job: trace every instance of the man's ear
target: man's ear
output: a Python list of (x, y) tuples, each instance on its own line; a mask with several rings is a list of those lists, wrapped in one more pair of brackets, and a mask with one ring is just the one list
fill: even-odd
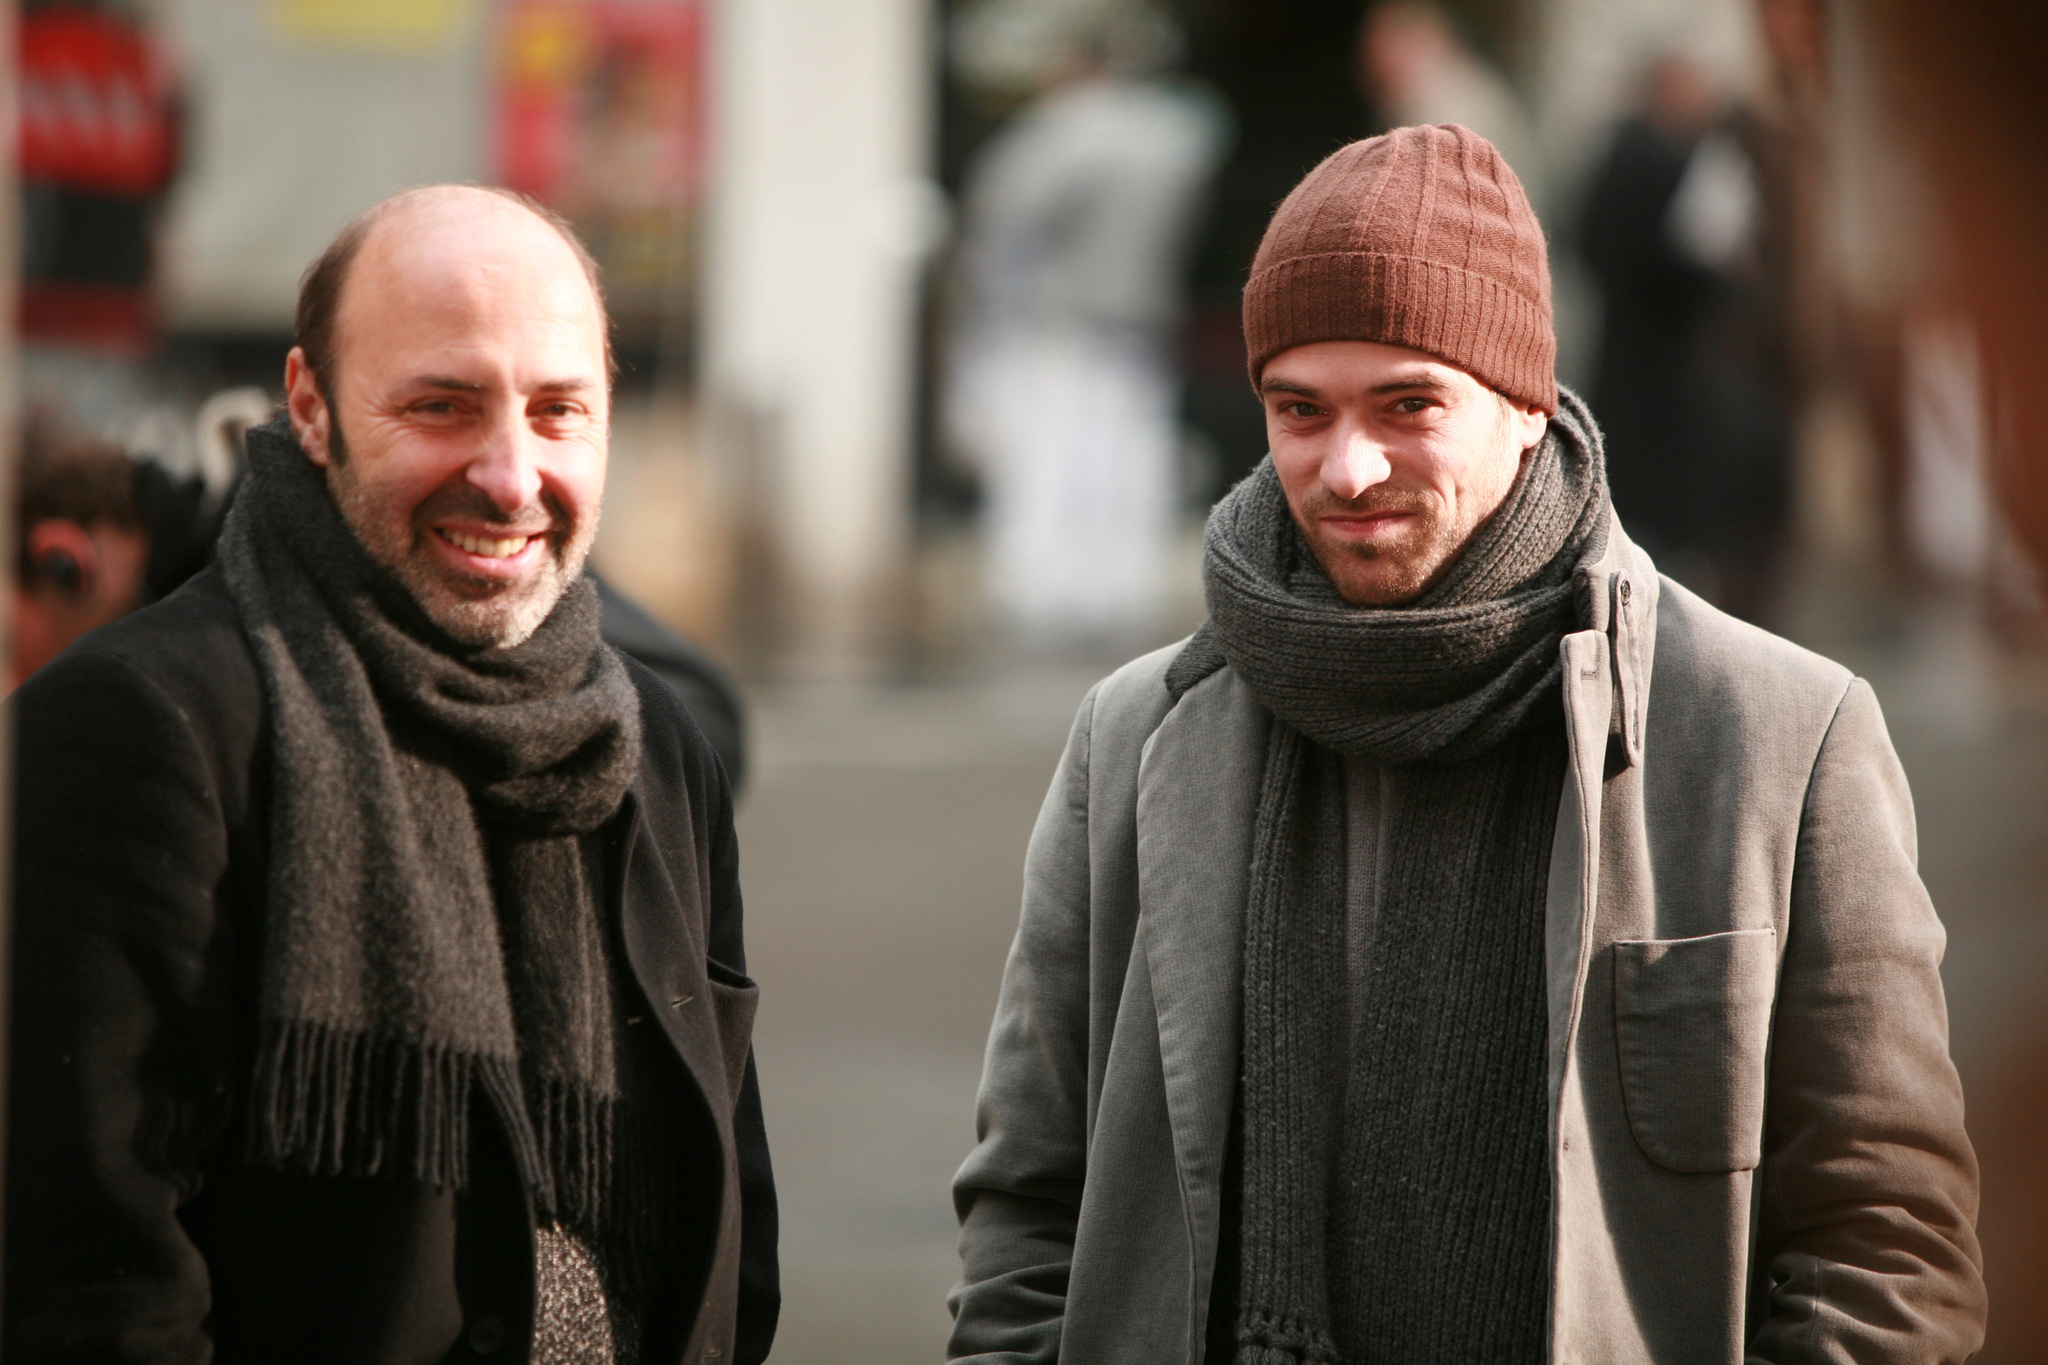
[(1508, 400), (1510, 428), (1523, 456), (1540, 444), (1548, 430), (1549, 416), (1540, 406), (1527, 406)]
[(331, 414), (315, 373), (307, 362), (302, 348), (296, 346), (288, 353), (286, 365), (286, 408), (296, 439), (313, 463), (324, 468), (330, 464), (329, 429)]

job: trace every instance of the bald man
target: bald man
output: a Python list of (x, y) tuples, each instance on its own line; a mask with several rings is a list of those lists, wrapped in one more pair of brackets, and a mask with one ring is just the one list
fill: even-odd
[(250, 474), (221, 538), (219, 561), (172, 596), (89, 636), (20, 690), (5, 1341), (8, 1361), (317, 1362), (412, 1365), (486, 1357), (551, 1362), (761, 1361), (777, 1313), (774, 1201), (749, 1041), (757, 988), (746, 976), (730, 791), (713, 751), (661, 681), (599, 640), (597, 591), (583, 568), (600, 513), (611, 406), (607, 321), (592, 261), (566, 226), (529, 203), (494, 191), (438, 186), (386, 200), (349, 225), (304, 277), (283, 414), (249, 434)]

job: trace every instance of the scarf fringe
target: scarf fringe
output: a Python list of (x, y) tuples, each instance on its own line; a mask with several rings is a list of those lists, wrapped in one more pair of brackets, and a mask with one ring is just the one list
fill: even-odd
[(1283, 1322), (1263, 1314), (1253, 1314), (1240, 1324), (1238, 1349), (1235, 1365), (1341, 1365), (1341, 1359), (1332, 1340), (1325, 1333), (1298, 1322)]
[[(261, 1021), (250, 1106), (249, 1157), (255, 1164), (305, 1175), (405, 1176), (439, 1189), (462, 1188), (468, 1180), (469, 1100), (477, 1083), (494, 1095), (519, 1093), (512, 1060), (382, 1038), (314, 1021), (267, 1019)], [(521, 1166), (537, 1165), (529, 1149)], [(515, 1158), (519, 1157), (520, 1134), (514, 1133)]]
[(472, 1100), (479, 1088), (504, 1123), (516, 1168), (542, 1222), (558, 1224), (614, 1251), (613, 1269), (628, 1292), (644, 1290), (649, 1258), (669, 1249), (684, 1181), (684, 1136), (676, 1119), (628, 1107), (564, 1079), (522, 1081), (512, 1060), (386, 1039), (313, 1021), (266, 1019), (261, 1024), (248, 1126), (248, 1160), (265, 1168), (305, 1175), (408, 1178), (438, 1189), (463, 1189), (468, 1183)]
[(536, 1111), (540, 1162), (539, 1181), (531, 1181), (542, 1217), (574, 1228), (595, 1230), (608, 1226), (613, 1185), (614, 1141), (619, 1105), (615, 1098), (597, 1095), (570, 1080), (550, 1079), (534, 1083), (532, 1109)]
[(510, 1060), (398, 1041), (311, 1021), (269, 1019), (260, 1028), (249, 1128), (249, 1159), (268, 1167), (308, 1174), (406, 1177), (444, 1189), (466, 1185), (471, 1095), (478, 1086), (507, 1124), (519, 1172), (548, 1218), (581, 1226), (627, 1226), (657, 1216), (649, 1201), (620, 1187), (611, 1174), (618, 1160), (667, 1189), (680, 1185), (674, 1164), (682, 1141), (675, 1124), (653, 1122), (624, 1110), (616, 1098), (595, 1095), (570, 1080), (547, 1080), (532, 1085), (540, 1121), (531, 1119), (524, 1086)]

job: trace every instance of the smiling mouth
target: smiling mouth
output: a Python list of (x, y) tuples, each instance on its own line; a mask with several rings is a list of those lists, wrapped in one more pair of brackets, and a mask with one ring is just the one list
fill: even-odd
[(1414, 518), (1416, 514), (1407, 510), (1390, 509), (1382, 511), (1325, 515), (1322, 519), (1325, 524), (1341, 530), (1360, 531), (1375, 530)]
[(542, 533), (532, 533), (509, 537), (497, 538), (476, 536), (451, 529), (437, 528), (437, 533), (453, 546), (467, 553), (484, 558), (510, 558), (517, 555)]

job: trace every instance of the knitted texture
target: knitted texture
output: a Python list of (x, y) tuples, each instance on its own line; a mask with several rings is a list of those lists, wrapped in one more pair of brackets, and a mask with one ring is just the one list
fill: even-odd
[(1334, 339), (1380, 342), (1423, 350), (1463, 369), (1512, 399), (1551, 412), (1558, 410), (1550, 280), (1543, 232), (1513, 171), (1488, 141), (1458, 125), (1406, 127), (1341, 148), (1313, 169), (1281, 204), (1261, 241), (1242, 300), (1250, 378), (1256, 386), (1268, 361), (1293, 346)]
[(617, 950), (606, 938), (586, 845), (622, 804), (642, 751), (639, 696), (621, 658), (600, 639), (597, 591), (588, 578), (576, 581), (529, 640), (513, 648), (470, 648), (451, 641), (353, 535), (282, 417), (249, 433), (249, 474), (220, 539), (222, 569), (263, 680), (271, 727), (274, 802), (255, 1061), (248, 1098), (250, 1158), (262, 1166), (317, 1175), (390, 1176), (458, 1190), (468, 1183), (469, 1121), (481, 1097), (503, 1122), (534, 1213), (592, 1247), (630, 1300), (663, 1244), (674, 1205), (676, 1126), (666, 1107), (635, 1104), (624, 1081)]
[(219, 547), (226, 581), (256, 659), (272, 717), (275, 800), (250, 1137), (260, 1163), (313, 1174), (398, 1175), (443, 1187), (465, 1184), (471, 1090), (480, 1089), (498, 1109), (535, 1202), (543, 1212), (593, 1221), (606, 1200), (617, 1090), (606, 955), (579, 842), (617, 810), (639, 759), (639, 699), (621, 661), (599, 638), (595, 587), (579, 581), (526, 643), (507, 650), (456, 647), (360, 545), (281, 416), (249, 433), (249, 477), (228, 518)]
[[(1211, 619), (1167, 675), (1175, 692), (1227, 660), (1275, 716), (1259, 794), (1245, 924), (1238, 1365), (1535, 1359), (1541, 1351), (1547, 1278), (1542, 907), (1565, 753), (1556, 705), (1558, 642), (1578, 612), (1577, 570), (1603, 552), (1608, 507), (1597, 432), (1574, 396), (1498, 512), (1429, 595), (1404, 608), (1344, 604), (1299, 537), (1268, 465), (1234, 490), (1211, 518), (1206, 557)], [(1365, 990), (1354, 1011), (1346, 1011), (1348, 833), (1342, 754), (1390, 765), (1381, 808), (1379, 895)]]
[(1511, 731), (1560, 675), (1559, 642), (1574, 613), (1576, 566), (1604, 550), (1609, 508), (1599, 433), (1582, 401), (1567, 390), (1542, 444), (1525, 462), (1502, 505), (1473, 537), (1441, 580), (1411, 605), (1381, 609), (1353, 607), (1338, 597), (1296, 529), (1270, 458), (1230, 492), (1213, 511), (1205, 535), (1204, 577), (1210, 617), (1169, 671), (1168, 687), (1181, 692), (1201, 670), (1229, 662), (1277, 716), (1324, 747), (1385, 762), (1454, 761), (1483, 751)]
[(1544, 916), (1548, 863), (1567, 758), (1561, 715), (1547, 709), (1497, 747), (1465, 763), (1413, 765), (1383, 770), (1378, 894), (1356, 1000), (1328, 1211), (1328, 1273), (1333, 1337), (1348, 1365), (1544, 1361), (1549, 1277)]

